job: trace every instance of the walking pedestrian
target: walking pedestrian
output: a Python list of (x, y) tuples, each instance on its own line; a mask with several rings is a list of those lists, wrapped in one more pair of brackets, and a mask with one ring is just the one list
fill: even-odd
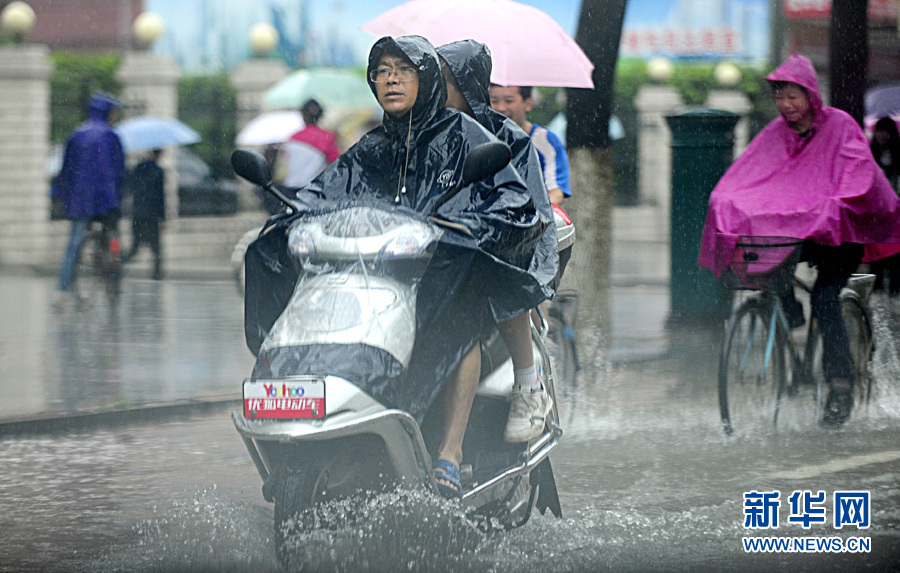
[(162, 149), (154, 149), (150, 158), (138, 164), (129, 176), (129, 187), (133, 195), (133, 210), (132, 217), (133, 239), (131, 247), (122, 262), (127, 263), (137, 252), (140, 246), (145, 243), (150, 247), (155, 259), (153, 276), (154, 280), (162, 280), (162, 264), (161, 231), (165, 224), (165, 173), (158, 163), (162, 153)]

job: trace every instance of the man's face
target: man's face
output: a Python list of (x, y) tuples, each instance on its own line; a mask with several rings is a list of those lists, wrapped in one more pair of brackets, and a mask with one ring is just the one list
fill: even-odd
[(804, 126), (808, 128), (812, 123), (812, 108), (808, 97), (805, 91), (799, 86), (790, 82), (782, 88), (773, 91), (774, 100), (779, 112), (791, 126)]
[(410, 74), (409, 70), (415, 71), (415, 67), (408, 59), (385, 54), (380, 57), (376, 71), (378, 78), (375, 82), (377, 100), (386, 113), (396, 117), (401, 117), (411, 110), (416, 102), (419, 85), (418, 73)]
[(490, 92), (491, 106), (496, 111), (508, 117), (521, 127), (528, 124), (527, 113), (531, 111), (534, 101), (530, 98), (524, 101), (517, 86), (490, 86)]

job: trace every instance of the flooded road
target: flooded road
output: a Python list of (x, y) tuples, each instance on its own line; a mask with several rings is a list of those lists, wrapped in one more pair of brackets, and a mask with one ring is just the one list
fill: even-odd
[(56, 309), (51, 303), (56, 292), (53, 279), (4, 276), (0, 282), (0, 319), (3, 325), (0, 329), (0, 420), (23, 418), (39, 415), (58, 415), (186, 400), (205, 400), (225, 394), (239, 398), (239, 379), (251, 371), (253, 360), (243, 341), (243, 302), (233, 283), (226, 281), (175, 281), (125, 280), (118, 308), (114, 313), (102, 298), (83, 308), (70, 301)]
[[(486, 533), (439, 503), (414, 493), (388, 494), (353, 506), (335, 504), (325, 513), (337, 521), (352, 509), (366, 518), (333, 532), (309, 534), (295, 569), (311, 571), (630, 571), (717, 570), (878, 571), (896, 569), (900, 554), (900, 372), (897, 304), (880, 298), (876, 302), (877, 351), (872, 366), (877, 388), (872, 403), (858, 410), (841, 430), (827, 430), (798, 419), (777, 432), (762, 431), (725, 438), (716, 405), (717, 335), (701, 332), (680, 332), (668, 337), (666, 356), (622, 363), (604, 357), (583, 366), (576, 385), (558, 390), (564, 437), (551, 457), (562, 502), (563, 519), (536, 515), (518, 531)], [(273, 538), (273, 509), (261, 496), (261, 482), (224, 406), (206, 414), (62, 435), (6, 437), (0, 440), (0, 571), (278, 571)], [(181, 310), (187, 332), (212, 329), (210, 338), (182, 342), (201, 356), (198, 367), (185, 362), (185, 373), (221, 369), (224, 389), (244, 375), (243, 355), (224, 356), (225, 364), (210, 365), (212, 355), (226, 354), (240, 319), (217, 304), (215, 312), (199, 312), (197, 296)], [(787, 496), (794, 491), (870, 491), (872, 524), (866, 529), (832, 527), (832, 504), (827, 502), (828, 522), (805, 528), (787, 521), (790, 511)], [(760, 535), (868, 538), (872, 549), (865, 553), (744, 553), (741, 538)], [(743, 528), (745, 491), (781, 491), (781, 527), (776, 531), (753, 531)], [(155, 357), (148, 364), (165, 364), (166, 379), (181, 372), (175, 346), (143, 347), (137, 334), (119, 354), (119, 363), (135, 364), (139, 351)], [(176, 392), (178, 385), (155, 382), (163, 392)], [(214, 298), (217, 286), (199, 298)]]

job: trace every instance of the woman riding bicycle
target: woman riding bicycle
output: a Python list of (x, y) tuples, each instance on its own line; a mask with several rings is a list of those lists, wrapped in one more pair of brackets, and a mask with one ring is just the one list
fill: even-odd
[[(698, 262), (719, 276), (728, 267), (740, 235), (790, 236), (805, 240), (800, 258), (819, 270), (811, 297), (812, 314), (820, 324), (823, 337), (823, 369), (830, 388), (822, 423), (840, 425), (848, 418), (853, 405), (852, 393), (855, 371), (839, 300), (840, 291), (863, 259), (865, 243), (900, 243), (900, 202), (872, 157), (867, 140), (859, 125), (846, 112), (824, 105), (814, 69), (809, 59), (795, 54), (767, 77), (780, 115), (761, 131), (712, 191)], [(804, 324), (802, 307), (794, 296), (792, 282), (775, 285), (792, 328)]]

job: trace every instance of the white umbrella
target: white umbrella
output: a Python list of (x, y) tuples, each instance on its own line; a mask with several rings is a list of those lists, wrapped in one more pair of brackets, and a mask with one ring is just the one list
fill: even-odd
[(237, 134), (235, 142), (238, 145), (246, 145), (246, 146), (275, 144), (285, 142), (296, 132), (305, 127), (300, 113), (296, 111), (274, 111), (263, 113), (253, 119)]
[(113, 128), (121, 140), (124, 152), (130, 152), (161, 148), (176, 145), (187, 145), (199, 142), (202, 138), (200, 134), (185, 124), (175, 119), (145, 116), (124, 121)]

